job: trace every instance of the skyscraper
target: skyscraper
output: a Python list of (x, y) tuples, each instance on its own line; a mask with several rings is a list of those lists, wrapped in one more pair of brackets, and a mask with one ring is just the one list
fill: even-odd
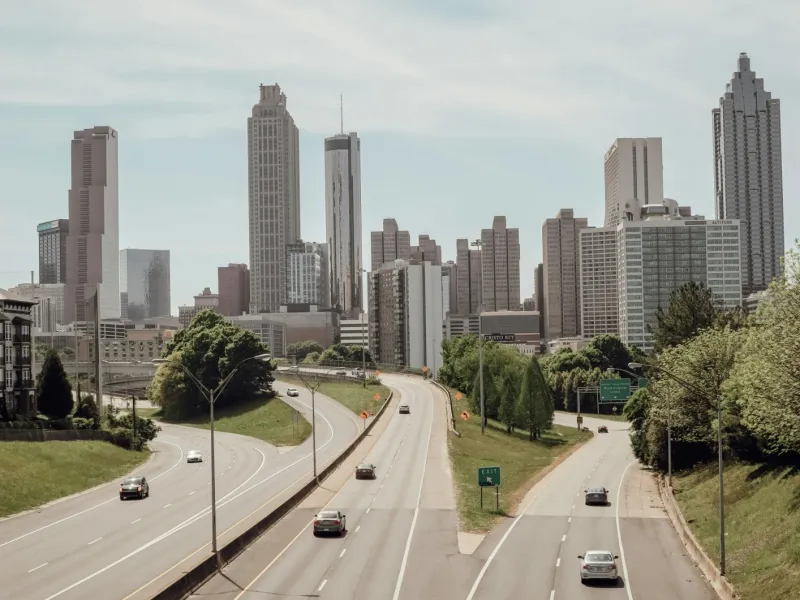
[(715, 175), (715, 209), (718, 220), (741, 220), (742, 280), (743, 296), (766, 290), (771, 280), (781, 273), (781, 259), (784, 254), (784, 227), (780, 101), (764, 89), (764, 81), (750, 69), (750, 60), (745, 52), (738, 57), (738, 67), (719, 102), (719, 107), (712, 110)]
[(617, 250), (617, 229), (589, 227), (579, 232), (580, 242), (579, 266), (580, 278), (580, 305), (581, 335), (588, 340), (602, 334), (619, 334), (619, 308)]
[(384, 263), (391, 262), (397, 259), (409, 260), (411, 251), (410, 238), (410, 233), (406, 230), (400, 231), (396, 220), (392, 218), (383, 219), (383, 226), (382, 231), (375, 231), (371, 232), (371, 271), (377, 271)]
[(411, 246), (410, 250), (411, 258), (417, 260), (430, 262), (434, 265), (442, 266), (442, 259), (441, 246), (437, 245), (435, 240), (430, 238), (428, 234), (418, 235), (418, 246)]
[(64, 316), (65, 321), (86, 322), (85, 303), (99, 293), (99, 318), (104, 319), (120, 318), (119, 269), (118, 165), (118, 139), (116, 130), (107, 126), (97, 126), (91, 129), (75, 131), (71, 146), (71, 187), (69, 191), (69, 229), (66, 246), (67, 253)]
[(329, 307), (329, 300), (325, 294), (329, 292), (325, 285), (326, 281), (325, 273), (327, 260), (327, 248), (326, 244), (298, 241), (297, 243), (287, 246), (287, 254), (288, 292), (287, 303), (292, 304), (312, 304), (324, 308)]
[(171, 315), (170, 250), (122, 249), (120, 253), (120, 291), (121, 319), (135, 321)]
[(544, 263), (539, 263), (535, 270), (534, 284), (535, 290), (535, 308), (539, 313), (539, 329), (542, 339), (546, 339), (545, 332), (545, 325), (546, 313), (544, 287)]
[(542, 230), (544, 272), (543, 276), (545, 311), (546, 315), (545, 326), (545, 337), (549, 340), (579, 336), (581, 331), (580, 302), (580, 278), (578, 262), (579, 252), (579, 232), (588, 226), (588, 220), (584, 218), (575, 218), (573, 209), (560, 209), (555, 218), (545, 220)]
[(250, 287), (250, 272), (247, 265), (230, 263), (227, 267), (218, 267), (218, 292), (219, 300), (218, 311), (225, 316), (240, 316), (248, 312), (250, 303), (249, 299)]
[(362, 244), (360, 140), (355, 132), (341, 134), (325, 139), (325, 167), (326, 233), (329, 255), (329, 277), (331, 292), (331, 306), (351, 318), (356, 318), (363, 308), (362, 291)]
[(480, 311), (482, 288), (481, 249), (471, 250), (469, 239), (456, 239), (457, 249), (457, 314), (462, 315), (476, 314)]
[(618, 138), (604, 156), (605, 188), (605, 227), (614, 227), (622, 220), (639, 220), (642, 206), (650, 204), (661, 204), (664, 198), (662, 151), (662, 138)]
[(278, 84), (259, 87), (260, 98), (248, 120), (248, 162), (249, 166), (248, 189), (250, 275), (250, 308), (252, 313), (277, 311), (286, 300), (287, 284), (285, 252), (288, 244), (296, 243), (300, 236), (299, 131), (287, 109), (287, 98)]
[(521, 306), (520, 277), (520, 255), (519, 232), (517, 228), (510, 229), (506, 227), (506, 216), (494, 216), (492, 229), (483, 229), (481, 235), (482, 296), (483, 310), (488, 311), (513, 310), (520, 310)]
[(39, 237), (39, 284), (62, 284), (66, 282), (66, 255), (67, 237), (69, 229), (69, 221), (63, 218), (38, 224), (37, 229)]

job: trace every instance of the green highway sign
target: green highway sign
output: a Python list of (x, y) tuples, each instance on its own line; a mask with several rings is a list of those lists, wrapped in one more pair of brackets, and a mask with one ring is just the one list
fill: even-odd
[(631, 395), (631, 380), (626, 378), (624, 379), (606, 379), (600, 380), (600, 402), (619, 402), (627, 400)]
[(479, 487), (499, 487), (501, 482), (500, 471), (500, 466), (492, 466), (488, 467), (478, 467), (478, 483)]
[(638, 386), (640, 389), (645, 388), (648, 386), (649, 382), (648, 378), (639, 377), (638, 382)]

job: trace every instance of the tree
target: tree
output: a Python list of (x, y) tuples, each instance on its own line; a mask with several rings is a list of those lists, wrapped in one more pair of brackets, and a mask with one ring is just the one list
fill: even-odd
[(39, 411), (53, 419), (62, 419), (68, 416), (72, 411), (74, 402), (72, 395), (72, 389), (62, 364), (59, 354), (51, 348), (45, 355), (41, 370), (37, 377), (36, 386)]
[[(484, 426), (489, 418), (497, 418), (500, 400), (494, 377), (492, 375), (489, 365), (484, 361), (483, 370), (483, 374), (484, 380), (483, 384), (484, 394)], [(472, 387), (471, 402), (473, 410), (476, 414), (480, 414), (480, 370), (476, 369), (476, 373)]]
[(689, 282), (670, 292), (668, 308), (665, 310), (659, 307), (656, 314), (656, 325), (652, 332), (655, 351), (659, 353), (667, 348), (679, 345), (689, 340), (695, 336), (702, 330), (713, 326), (717, 320), (717, 316), (721, 309), (721, 303), (703, 283)]
[(310, 354), (315, 353), (318, 355), (324, 352), (324, 347), (319, 342), (312, 340), (306, 340), (306, 341), (289, 344), (286, 350), (286, 355), (290, 357), (294, 356), (299, 364), (301, 362)]
[[(215, 400), (215, 406), (221, 408), (248, 400), (257, 394), (271, 391), (273, 364), (269, 361), (245, 360), (266, 353), (267, 349), (253, 333), (225, 320), (222, 316), (211, 310), (203, 310), (198, 313), (187, 328), (180, 330), (163, 351), (166, 358), (178, 361), (199, 379), (207, 389), (212, 390), (238, 366), (238, 371), (221, 394)], [(148, 395), (153, 401), (164, 409), (165, 414), (185, 417), (207, 413), (208, 401), (204, 395), (186, 375), (179, 366), (167, 363), (159, 368)]]
[[(319, 356), (318, 363), (322, 365), (333, 366), (360, 365), (362, 362), (362, 346), (356, 345), (347, 345), (338, 343), (333, 345), (327, 349)], [(363, 350), (365, 354), (364, 359), (367, 365), (374, 366), (374, 362), (368, 348), (364, 347)]]
[(580, 351), (589, 361), (592, 367), (605, 371), (612, 369), (620, 369), (629, 370), (628, 364), (632, 361), (632, 356), (630, 351), (623, 343), (619, 336), (607, 334), (602, 334), (594, 338)]
[(86, 395), (81, 395), (78, 399), (73, 417), (91, 420), (93, 424), (93, 429), (99, 429), (101, 425), (101, 415), (93, 395), (90, 394)]
[(517, 413), (520, 425), (525, 427), (529, 432), (529, 439), (532, 441), (540, 438), (542, 432), (552, 428), (554, 413), (553, 401), (551, 392), (537, 358), (533, 356), (528, 363), (523, 377), (522, 388), (517, 405)]
[(507, 365), (502, 369), (497, 386), (500, 399), (498, 411), (498, 418), (506, 427), (507, 434), (511, 434), (516, 423), (516, 405), (521, 392), (521, 388), (522, 370), (515, 365)]

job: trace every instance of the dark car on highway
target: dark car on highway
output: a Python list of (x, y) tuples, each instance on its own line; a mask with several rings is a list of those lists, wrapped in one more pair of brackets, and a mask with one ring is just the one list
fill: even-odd
[(376, 479), (375, 464), (364, 464), (360, 464), (356, 467), (356, 471), (355, 475), (356, 479)]
[(399, 414), (410, 414), (410, 409), (409, 405), (400, 405), (399, 408)]
[(346, 528), (346, 515), (339, 511), (329, 510), (325, 510), (315, 515), (313, 526), (313, 534), (316, 536), (325, 533), (332, 533), (340, 535), (344, 535)]
[(145, 477), (127, 477), (120, 485), (120, 491), (119, 489), (120, 500), (124, 500), (128, 498), (137, 498), (142, 499), (149, 496), (149, 485)]
[(603, 487), (596, 487), (585, 490), (585, 505), (602, 505), (604, 506), (608, 504), (608, 491)]

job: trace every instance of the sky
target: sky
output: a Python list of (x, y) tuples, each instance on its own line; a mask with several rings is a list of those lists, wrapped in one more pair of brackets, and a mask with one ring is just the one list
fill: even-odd
[(800, 156), (800, 38), (796, 34), (800, 5), (796, 0), (655, 0), (572, 0), (556, 3), (537, 0), (225, 0), (73, 0), (0, 1), (0, 206), (0, 287), (13, 287), (38, 269), (37, 223), (68, 216), (69, 146), (74, 130), (108, 124), (119, 131), (120, 248), (170, 249), (173, 307), (189, 303), (205, 286), (217, 291), (217, 266), (248, 261), (246, 121), (262, 84), (280, 83), (300, 133), (302, 239), (325, 241), (323, 138), (339, 133), (339, 95), (344, 94), (344, 130), (358, 132), (362, 142), (363, 257), (369, 269), (369, 234), (391, 216), (413, 236), (428, 234), (442, 246), (443, 259), (454, 259), (456, 238), (477, 238), (498, 214), (520, 230), (523, 298), (532, 295), (534, 270), (542, 255), (541, 226), (563, 207), (601, 227), (604, 209), (603, 155), (617, 137), (663, 137), (665, 195), (713, 218), (713, 158), (711, 113), (735, 69), (739, 52), (748, 52), (752, 67), (782, 104), (784, 195), (787, 248), (800, 234), (797, 163)]

